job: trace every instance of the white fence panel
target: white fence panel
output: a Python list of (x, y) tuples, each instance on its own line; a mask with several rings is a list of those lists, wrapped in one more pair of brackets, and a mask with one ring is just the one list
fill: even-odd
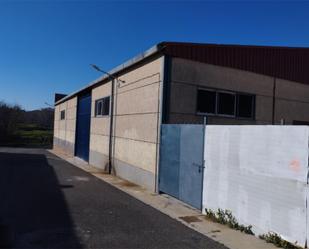
[(267, 233), (271, 231), (277, 233), (290, 242), (296, 242), (300, 245), (304, 245), (306, 240), (306, 189), (308, 166), (308, 126), (215, 126), (207, 125), (205, 136), (205, 163), (203, 197), (203, 213), (206, 208), (213, 210), (220, 208), (230, 210), (241, 224), (252, 225), (256, 235)]

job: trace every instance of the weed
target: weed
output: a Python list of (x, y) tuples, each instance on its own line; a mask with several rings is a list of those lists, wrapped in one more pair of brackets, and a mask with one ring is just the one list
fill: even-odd
[(205, 209), (206, 214), (206, 218), (210, 220), (221, 224), (226, 225), (233, 229), (238, 230), (247, 234), (254, 235), (253, 230), (252, 232), (252, 227), (251, 225), (247, 226), (239, 224), (236, 219), (232, 214), (231, 211), (227, 210), (218, 209), (217, 212), (215, 212), (209, 209)]
[[(216, 212), (209, 209), (205, 209), (206, 214), (206, 218), (210, 220), (221, 224), (226, 225), (233, 229), (238, 230), (247, 234), (255, 235), (252, 231), (252, 227), (251, 225), (247, 226), (242, 225), (237, 222), (236, 218), (232, 215), (231, 211), (227, 210), (218, 209)], [(296, 245), (297, 243), (296, 241), (294, 244), (287, 241), (283, 239), (277, 234), (273, 232), (269, 232), (269, 233), (261, 235), (259, 235), (259, 238), (264, 240), (268, 243), (271, 243), (278, 247), (280, 247), (286, 249), (301, 249), (302, 247)]]
[(259, 238), (264, 240), (268, 243), (271, 243), (278, 247), (280, 247), (286, 249), (300, 249), (301, 247), (296, 245), (297, 242), (294, 243), (296, 244), (293, 244), (281, 238), (278, 234), (271, 232), (269, 232), (269, 233), (261, 235), (259, 235)]

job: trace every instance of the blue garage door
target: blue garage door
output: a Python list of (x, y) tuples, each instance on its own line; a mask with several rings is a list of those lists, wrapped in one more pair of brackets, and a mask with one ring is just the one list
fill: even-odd
[(77, 117), (76, 136), (76, 140), (75, 155), (80, 158), (81, 158), (86, 161), (89, 161), (89, 151), (90, 131), (91, 109), (91, 96), (90, 94), (91, 93), (78, 97)]
[(204, 164), (203, 166), (204, 127), (201, 125), (176, 125), (166, 124), (161, 126), (160, 162), (159, 177), (159, 191), (160, 191), (175, 197), (199, 209), (202, 209), (202, 194), (203, 174)]

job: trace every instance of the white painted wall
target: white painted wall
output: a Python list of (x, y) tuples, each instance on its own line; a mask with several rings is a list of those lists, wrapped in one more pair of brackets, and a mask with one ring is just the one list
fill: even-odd
[(252, 225), (256, 235), (267, 233), (271, 231), (277, 233), (290, 242), (297, 242), (304, 246), (307, 237), (306, 210), (307, 186), (308, 158), (308, 136), (309, 128), (304, 126), (214, 126), (208, 125), (205, 131), (205, 164), (203, 198), (203, 213), (206, 208), (215, 210), (219, 208), (230, 210), (241, 224)]

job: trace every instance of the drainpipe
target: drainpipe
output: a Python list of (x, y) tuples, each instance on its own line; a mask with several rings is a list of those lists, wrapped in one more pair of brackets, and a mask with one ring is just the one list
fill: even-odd
[(272, 125), (276, 124), (275, 123), (275, 107), (276, 91), (276, 78), (274, 78), (273, 88), (273, 92), (272, 107)]
[(108, 173), (111, 174), (112, 170), (112, 150), (113, 132), (113, 124), (114, 114), (113, 116), (114, 108), (114, 94), (115, 80), (118, 82), (125, 83), (125, 81), (117, 78), (117, 77), (112, 74), (108, 73), (108, 72), (103, 70), (96, 65), (92, 64), (90, 64), (94, 69), (107, 75), (110, 80), (111, 78), (111, 87), (110, 106), (110, 122), (109, 141), (109, 152), (108, 169)]
[(111, 174), (112, 170), (112, 148), (113, 130), (113, 120), (114, 114), (113, 116), (114, 108), (114, 86), (115, 78), (112, 78), (111, 86), (112, 90), (111, 88), (110, 106), (110, 123), (109, 140), (109, 156), (108, 169), (108, 173)]

